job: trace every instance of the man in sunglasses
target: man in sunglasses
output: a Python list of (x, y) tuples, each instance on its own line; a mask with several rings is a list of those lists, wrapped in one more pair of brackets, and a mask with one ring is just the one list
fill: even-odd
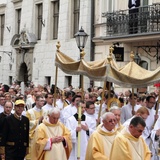
[(114, 114), (110, 112), (106, 112), (106, 113), (102, 115), (102, 121), (103, 123), (98, 126), (96, 130), (91, 136), (88, 142), (87, 151), (86, 150), (86, 155), (85, 159), (88, 160), (105, 160), (109, 159), (111, 149), (113, 141), (114, 141), (115, 137), (117, 134), (118, 133), (116, 129), (115, 128), (116, 122), (117, 124), (116, 118)]

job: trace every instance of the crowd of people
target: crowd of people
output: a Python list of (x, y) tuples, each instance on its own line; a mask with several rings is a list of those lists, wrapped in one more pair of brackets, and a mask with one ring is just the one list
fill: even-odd
[[(1, 84), (0, 89), (0, 160), (46, 160), (50, 159), (57, 160), (76, 160), (78, 155), (81, 160), (114, 160), (118, 159), (123, 160), (159, 160), (160, 140), (160, 128), (159, 105), (158, 96), (155, 92), (148, 94), (139, 95), (128, 90), (123, 93), (116, 94), (114, 91), (104, 91), (104, 96), (102, 96), (103, 88), (101, 87), (94, 87), (87, 89), (84, 93), (79, 89), (75, 89), (71, 86), (67, 87), (61, 90), (57, 87), (54, 94), (54, 84), (50, 87), (46, 85), (44, 86), (39, 85), (35, 87), (32, 82), (29, 87), (26, 87), (23, 94), (20, 86), (15, 84), (9, 86)], [(117, 99), (112, 103), (108, 103), (112, 99)], [(79, 143), (78, 139), (79, 134), (81, 138)]]

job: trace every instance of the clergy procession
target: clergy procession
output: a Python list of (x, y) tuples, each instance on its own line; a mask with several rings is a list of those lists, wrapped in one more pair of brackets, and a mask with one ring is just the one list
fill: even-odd
[(101, 87), (90, 87), (83, 93), (81, 89), (73, 88), (71, 85), (61, 90), (57, 87), (56, 90), (56, 96), (53, 92), (52, 87), (39, 85), (37, 86), (32, 83), (29, 87), (26, 87), (24, 96), (21, 93), (21, 88), (19, 85), (15, 84), (7, 88), (1, 85), (0, 90), (0, 160), (65, 160), (148, 160), (159, 160), (160, 146), (160, 121), (159, 112), (160, 114), (158, 95), (158, 89), (151, 93), (141, 94), (132, 93), (129, 89), (124, 92), (116, 93), (112, 90), (105, 90)]
[[(160, 5), (159, 0), (125, 0), (122, 4), (121, 1), (103, 0), (84, 1), (82, 0), (62, 1), (56, 0), (45, 1), (41, 0), (22, 0), (3, 0), (6, 2), (0, 2), (0, 70), (0, 153), (0, 160), (160, 160), (160, 66), (159, 64), (160, 58), (159, 54), (160, 42), (158, 34), (160, 35)], [(73, 39), (75, 38), (78, 48), (74, 47), (75, 43)], [(64, 52), (61, 51), (61, 41), (63, 46)], [(88, 31), (89, 35), (84, 31), (83, 27)], [(82, 28), (78, 31), (79, 25)]]

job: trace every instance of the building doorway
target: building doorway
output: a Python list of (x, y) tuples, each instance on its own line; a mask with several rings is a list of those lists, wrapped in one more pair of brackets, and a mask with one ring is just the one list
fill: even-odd
[(25, 85), (28, 86), (28, 72), (26, 63), (22, 63), (20, 66), (19, 74), (18, 81), (19, 83), (24, 82)]

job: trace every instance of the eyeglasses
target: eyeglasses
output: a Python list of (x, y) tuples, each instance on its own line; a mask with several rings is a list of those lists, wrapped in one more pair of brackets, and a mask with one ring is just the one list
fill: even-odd
[(44, 102), (44, 100), (36, 100), (40, 102)]
[(148, 103), (155, 104), (155, 102), (154, 102), (150, 102)]
[(107, 122), (112, 123), (114, 122), (115, 124), (116, 120), (114, 119), (112, 119)]
[(91, 108), (88, 109), (95, 109), (95, 107)]
[(49, 97), (47, 98), (52, 99), (54, 97)]

